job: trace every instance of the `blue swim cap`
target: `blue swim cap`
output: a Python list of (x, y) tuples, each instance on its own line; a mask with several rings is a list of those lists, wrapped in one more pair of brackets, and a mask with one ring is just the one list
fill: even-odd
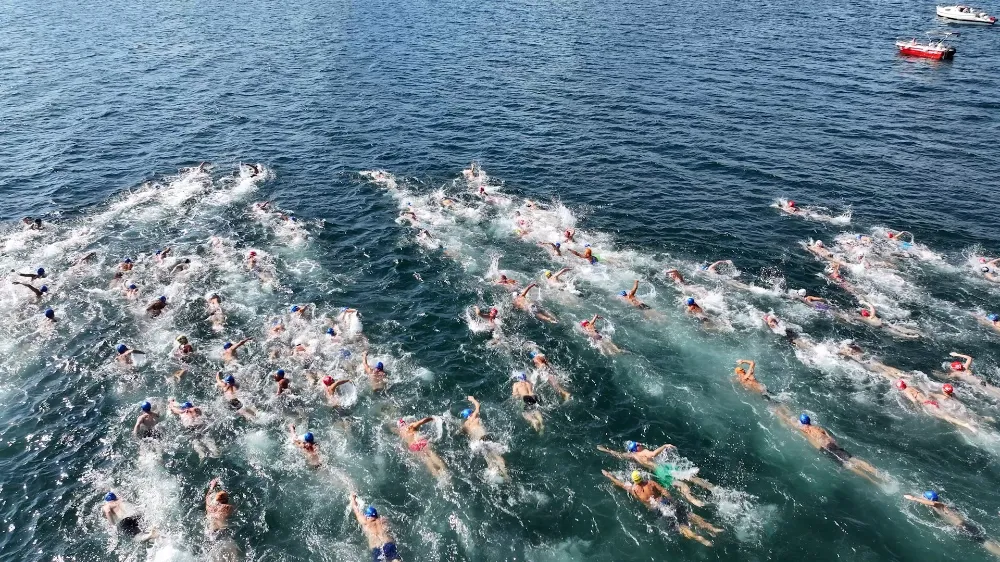
[(923, 496), (927, 499), (931, 501), (937, 502), (939, 498), (939, 497), (936, 491), (932, 490), (929, 490), (924, 492)]
[(296, 305), (295, 305), (291, 307), (290, 312), (294, 313), (299, 311), (301, 309)]
[(128, 289), (133, 290), (137, 289), (137, 286), (133, 283), (128, 286)]
[(538, 355), (538, 352), (536, 351), (530, 351), (529, 353), (529, 357), (533, 359)]
[(49, 290), (46, 284), (40, 287), (40, 292), (45, 293), (47, 293)]
[(48, 309), (44, 311), (44, 316), (49, 319), (54, 319), (55, 317), (55, 313), (52, 309)]
[(165, 303), (167, 301), (167, 297), (161, 295), (158, 300)]
[(375, 367), (377, 371), (378, 370), (384, 370), (384, 364), (380, 361), (381, 362), (377, 362)]
[(628, 295), (628, 292), (623, 290), (619, 294), (619, 296), (624, 297)]
[(695, 299), (692, 297), (688, 297), (686, 300), (686, 304), (689, 306), (694, 305), (695, 303)]
[(333, 328), (332, 327), (328, 327), (330, 328), (327, 328), (325, 333), (332, 336), (335, 335), (335, 332)]
[(117, 353), (121, 354), (128, 350), (127, 346), (123, 344), (119, 344), (116, 348)]
[(303, 441), (307, 443), (314, 443), (314, 436), (312, 432), (306, 432), (303, 436)]
[(626, 449), (630, 452), (634, 453), (638, 451), (638, 443), (634, 441), (627, 441), (626, 444)]
[(592, 265), (598, 263), (598, 259), (596, 256), (591, 256), (590, 261), (590, 262)]
[(150, 402), (146, 401), (144, 401), (141, 405), (140, 407), (143, 412), (150, 412), (151, 410), (151, 406)]
[(291, 221), (295, 221), (298, 219), (294, 216), (291, 216), (289, 217)]
[(526, 381), (527, 378), (525, 373), (521, 372), (523, 373), (520, 373), (516, 376), (517, 380), (522, 381)]
[(186, 401), (181, 407), (182, 410), (185, 410), (193, 408), (193, 404), (189, 401)]
[(911, 248), (914, 245), (911, 243), (907, 242), (903, 242), (901, 245), (902, 248), (907, 249)]
[(224, 380), (224, 382), (230, 385), (234, 385), (236, 381), (234, 376), (232, 375), (228, 375)]
[(45, 275), (45, 271), (44, 268), (38, 268), (36, 272), (37, 276), (43, 277)]
[(557, 242), (553, 245), (557, 248), (561, 248), (561, 243), (559, 242)]
[(132, 261), (130, 258), (126, 257), (123, 261), (123, 263), (129, 264), (133, 262)]
[(278, 369), (276, 373), (277, 376), (280, 377), (284, 377), (285, 375), (285, 371), (282, 369)]
[(986, 318), (991, 321), (994, 322), (1000, 320), (1000, 315), (999, 315), (995, 313), (990, 313), (992, 314), (988, 314)]
[(372, 506), (368, 506), (365, 510), (364, 514), (366, 518), (377, 519), (379, 516), (376, 508)]
[(810, 417), (806, 414), (804, 413), (799, 416), (799, 420), (802, 425), (810, 425), (811, 421)]
[(226, 350), (230, 349), (233, 345), (231, 342), (225, 342), (223, 346), (223, 349)]
[(584, 247), (586, 248), (590, 248), (591, 246), (592, 245), (588, 243), (587, 245), (586, 243)]
[(346, 349), (342, 349), (341, 352), (341, 357), (346, 359), (347, 358), (351, 357), (351, 353), (350, 351)]
[(460, 412), (460, 416), (462, 419), (466, 419), (471, 415), (473, 411), (472, 409), (466, 408)]
[(701, 265), (700, 268), (702, 270), (708, 270), (709, 266), (707, 264), (705, 265)]
[(104, 497), (104, 501), (106, 502), (110, 502), (115, 501), (118, 499), (116, 495), (112, 492), (109, 491)]

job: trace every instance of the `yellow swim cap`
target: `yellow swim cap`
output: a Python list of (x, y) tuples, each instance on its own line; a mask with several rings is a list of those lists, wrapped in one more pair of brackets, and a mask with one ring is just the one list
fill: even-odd
[(639, 483), (643, 480), (642, 476), (640, 472), (636, 470), (631, 473), (631, 478), (634, 483)]
[(552, 276), (552, 272), (549, 270), (544, 270), (544, 275), (546, 278), (550, 278)]

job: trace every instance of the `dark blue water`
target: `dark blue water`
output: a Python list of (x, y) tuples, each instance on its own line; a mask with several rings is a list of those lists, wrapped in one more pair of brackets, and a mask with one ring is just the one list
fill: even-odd
[[(802, 357), (755, 324), (772, 307), (819, 342), (853, 337), (890, 365), (931, 373), (953, 350), (974, 355), (980, 377), (1000, 381), (996, 340), (969, 315), (1000, 310), (997, 290), (968, 268), (969, 256), (1000, 252), (994, 197), (1000, 121), (997, 29), (936, 22), (932, 4), (532, 3), (360, 3), (76, 5), (29, 3), (0, 6), (0, 217), (6, 221), (2, 266), (28, 272), (41, 264), (56, 273), (50, 301), (62, 319), (54, 333), (38, 329), (38, 308), (19, 287), (4, 288), (0, 302), (13, 332), (1, 338), (0, 560), (198, 559), (219, 549), (203, 532), (203, 493), (208, 480), (219, 475), (234, 494), (233, 540), (247, 560), (364, 560), (364, 537), (346, 510), (345, 480), (309, 472), (284, 437), (288, 420), (317, 429), (330, 465), (389, 518), (406, 560), (661, 560), (666, 559), (977, 560), (991, 555), (901, 496), (933, 488), (990, 535), (1000, 535), (996, 432), (989, 423), (975, 437), (922, 414), (879, 380), (820, 355)], [(556, 205), (609, 260), (606, 271), (579, 279), (575, 299), (544, 298), (563, 323), (547, 327), (509, 311), (505, 346), (492, 346), (465, 325), (466, 306), (508, 302), (483, 280), (494, 255), (523, 281), (560, 264), (510, 234), (510, 210), (470, 205), (475, 215), (446, 221), (426, 197), (439, 188), (462, 192), (461, 171), (475, 159), (501, 193)], [(386, 358), (395, 384), (388, 398), (374, 397), (363, 384), (347, 431), (302, 383), (310, 365), (268, 358), (266, 346), (253, 347), (239, 374), (264, 419), (234, 423), (211, 385), (222, 341), (246, 335), (263, 339), (265, 325), (295, 302), (317, 306), (309, 335), (342, 306), (359, 307), (374, 355)], [(941, 258), (860, 279), (889, 317), (915, 322), (928, 337), (900, 342), (879, 331), (830, 322), (779, 300), (740, 292), (698, 274), (697, 263), (727, 258), (762, 287), (777, 277), (850, 308), (856, 301), (818, 276), (823, 266), (798, 246), (804, 240), (882, 228), (906, 229)], [(711, 549), (683, 540), (601, 477), (600, 469), (626, 471), (628, 464), (595, 452), (597, 444), (619, 448), (626, 439), (673, 444), (723, 491), (700, 513), (725, 529)], [(486, 483), (482, 463), (450, 429), (437, 445), (455, 476), (450, 487), (437, 487), (385, 429), (398, 415), (455, 417), (471, 392), (483, 401), (485, 420), (507, 445), (511, 484)], [(835, 467), (729, 379), (733, 361), (748, 356), (760, 362), (760, 378), (792, 411), (807, 410), (849, 450), (889, 473), (892, 483), (879, 488)], [(211, 411), (221, 455), (200, 462), (173, 421), (160, 451), (128, 438), (140, 400), (152, 398), (162, 410), (167, 396), (188, 396)], [(509, 402), (509, 375), (525, 367), (529, 340), (548, 352), (575, 396), (571, 403), (546, 406), (546, 433), (536, 436)], [(706, 286), (734, 330), (706, 333), (683, 318), (677, 292), (661, 277), (664, 267), (679, 267)], [(115, 537), (100, 518), (99, 499), (111, 487), (137, 505), (166, 537), (149, 549)], [(144, 319), (139, 305), (106, 288), (118, 259), (141, 256), (142, 303), (163, 291), (178, 305), (160, 323)], [(893, 40), (951, 31), (956, 60), (942, 63), (899, 58)], [(597, 311), (608, 317), (627, 356), (607, 357), (590, 348), (571, 324)], [(781, 216), (771, 205), (779, 196), (853, 215), (849, 226)], [(181, 332), (206, 351), (180, 383), (171, 383), (170, 342)], [(452, 251), (428, 251), (396, 217), (410, 201)], [(168, 244), (196, 261), (195, 273), (179, 280), (153, 266), (150, 253)], [(272, 399), (265, 371), (292, 364), (302, 398), (289, 404)], [(308, 240), (249, 211), (252, 201), (267, 199), (299, 216)], [(132, 374), (115, 368), (110, 347), (123, 340), (157, 356)], [(641, 277), (641, 296), (665, 316), (652, 322), (617, 302), (613, 294)], [(269, 285), (247, 275), (240, 262), (249, 247), (271, 256), (277, 282)], [(227, 331), (215, 334), (204, 323), (204, 296), (214, 290), (227, 298)], [(259, 183), (231, 180), (240, 162), (262, 162), (268, 177)], [(389, 192), (358, 173), (372, 168), (390, 171), (401, 189)], [(53, 226), (36, 237), (19, 231), (22, 216), (40, 216)], [(995, 404), (975, 394), (967, 403), (977, 415), (993, 415)], [(74, 256), (96, 250), (97, 262), (67, 274)], [(210, 162), (205, 176), (177, 171)], [(223, 253), (211, 249), (210, 236), (224, 238)]]

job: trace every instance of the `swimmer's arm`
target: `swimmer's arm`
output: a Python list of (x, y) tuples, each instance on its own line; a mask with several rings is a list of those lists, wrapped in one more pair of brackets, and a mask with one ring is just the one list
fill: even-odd
[(629, 491), (629, 486), (625, 483), (615, 477), (609, 472), (605, 470), (602, 470), (602, 474), (611, 481), (614, 485), (623, 489), (624, 490)]
[(350, 502), (351, 508), (357, 520), (364, 530), (365, 527), (365, 521), (362, 514), (360, 509), (357, 503), (357, 495), (353, 491), (350, 495)]
[(434, 417), (429, 416), (417, 421), (410, 424), (409, 428), (412, 430), (417, 430), (422, 426), (434, 420)]
[(525, 298), (532, 288), (538, 287), (536, 283), (531, 283), (521, 292), (520, 297)]
[(367, 374), (373, 374), (374, 370), (368, 363), (368, 351), (364, 351), (362, 358), (362, 362), (364, 369)]
[(803, 298), (803, 300), (808, 303), (825, 303), (826, 299), (821, 297), (811, 296), (807, 296)]
[(597, 449), (602, 452), (604, 452), (613, 456), (620, 459), (627, 460), (632, 458), (631, 454), (611, 450), (607, 448), (602, 446), (598, 446)]
[(176, 415), (181, 415), (182, 411), (176, 404), (176, 399), (170, 398), (167, 405), (170, 412)]
[(951, 352), (949, 355), (963, 360), (964, 364), (964, 368), (967, 370), (969, 369), (973, 360), (971, 356), (966, 355), (955, 352)]
[(134, 437), (138, 437), (138, 432), (141, 426), (141, 422), (137, 421), (132, 431), (132, 436)]
[(231, 351), (235, 351), (247, 343), (253, 340), (251, 339), (253, 338), (244, 338), (244, 339), (235, 344), (230, 350)]
[(638, 289), (639, 284), (639, 280), (635, 280), (632, 288), (627, 295), (629, 299), (634, 299)]
[(289, 424), (289, 427), (290, 435), (293, 441), (296, 445), (298, 445), (302, 442), (296, 433), (295, 426), (294, 424)]
[(664, 444), (656, 449), (652, 452), (652, 456), (655, 457), (661, 454), (661, 453), (669, 448), (674, 448), (676, 447), (671, 444)]
[(33, 280), (39, 278), (39, 276), (35, 274), (30, 273), (28, 274), (22, 273), (18, 273), (19, 276), (28, 278)]
[(934, 502), (922, 497), (918, 497), (906, 494), (902, 497), (905, 499), (931, 507), (945, 507), (939, 502)]
[(583, 257), (585, 256), (579, 252), (573, 249), (570, 248), (566, 250), (578, 257), (584, 258)]
[(724, 264), (732, 264), (732, 260), (719, 260), (708, 266), (707, 271), (713, 273), (717, 273), (716, 269), (719, 265)]
[(600, 315), (596, 314), (591, 318), (590, 325), (596, 328), (596, 321), (601, 318), (602, 318)]
[(556, 377), (549, 372), (546, 376), (547, 381), (552, 388), (554, 389), (563, 397), (564, 401), (568, 401), (572, 395), (566, 390), (561, 386)]
[(470, 395), (467, 398), (469, 402), (473, 404), (474, 410), (470, 417), (471, 418), (478, 418), (480, 413), (480, 405), (479, 401), (474, 398), (474, 397)]
[(333, 383), (330, 388), (330, 392), (334, 391), (339, 387), (347, 383), (353, 382), (349, 379), (341, 379), (343, 380), (338, 380)]
[(563, 268), (553, 276), (554, 278), (558, 280), (560, 276), (572, 270), (572, 268), (566, 267), (564, 268)]

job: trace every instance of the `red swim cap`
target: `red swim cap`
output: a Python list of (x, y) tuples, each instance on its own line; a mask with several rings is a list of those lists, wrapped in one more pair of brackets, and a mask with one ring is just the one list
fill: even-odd
[(903, 379), (899, 379), (896, 383), (896, 387), (900, 390), (904, 390), (908, 387), (906, 383)]
[(953, 386), (951, 384), (945, 383), (942, 387), (942, 392), (943, 390), (944, 394), (949, 395), (949, 396), (953, 394), (954, 390)]
[(866, 318), (871, 316), (871, 314), (869, 310), (867, 309), (862, 309), (860, 312), (861, 316), (866, 317)]
[(255, 251), (250, 251), (248, 255), (252, 257), (257, 255)]
[(965, 367), (963, 363), (959, 361), (953, 361), (950, 366), (953, 371), (961, 371), (965, 370)]
[(896, 235), (891, 231), (887, 233), (888, 238), (892, 238)]
[(580, 322), (581, 327), (585, 327), (589, 325), (589, 321), (588, 320), (584, 320)]
[(789, 200), (788, 202), (788, 206), (790, 207), (794, 207), (795, 206), (795, 202), (793, 200)]
[(326, 375), (322, 380), (322, 382), (325, 386), (329, 386), (333, 384), (334, 380), (332, 376)]

